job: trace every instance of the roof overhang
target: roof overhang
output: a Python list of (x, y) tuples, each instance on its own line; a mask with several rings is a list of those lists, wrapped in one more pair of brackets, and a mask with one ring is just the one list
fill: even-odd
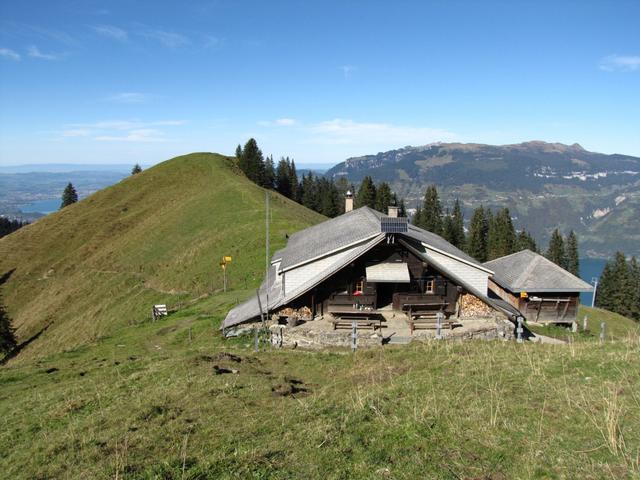
[(382, 283), (410, 283), (410, 276), (408, 266), (405, 262), (385, 262), (366, 267), (366, 276), (367, 282)]
[(495, 273), (486, 267), (480, 264), (474, 263), (460, 257), (447, 252), (443, 250), (437, 248), (423, 241), (419, 242), (426, 248), (434, 251), (445, 256), (452, 258), (460, 262), (487, 273), (492, 275)]

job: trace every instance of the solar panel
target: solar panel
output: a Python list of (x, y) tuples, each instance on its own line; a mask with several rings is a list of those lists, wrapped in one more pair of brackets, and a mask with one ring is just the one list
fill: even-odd
[(407, 218), (403, 217), (385, 217), (380, 219), (381, 223), (381, 233), (406, 233), (408, 230)]

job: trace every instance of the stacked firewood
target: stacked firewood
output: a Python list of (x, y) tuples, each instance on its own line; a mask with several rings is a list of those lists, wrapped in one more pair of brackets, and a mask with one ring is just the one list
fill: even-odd
[(460, 311), (460, 316), (465, 317), (482, 317), (492, 315), (492, 308), (473, 295), (469, 294), (460, 295), (459, 301)]
[(278, 311), (277, 315), (285, 317), (288, 317), (300, 319), (307, 319), (305, 320), (311, 319), (312, 312), (310, 308), (305, 306), (298, 309), (295, 309), (290, 307), (284, 308)]

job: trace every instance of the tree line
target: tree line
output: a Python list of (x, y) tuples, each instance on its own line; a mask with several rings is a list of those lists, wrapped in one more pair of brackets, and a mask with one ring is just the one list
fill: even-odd
[(15, 219), (11, 219), (4, 217), (0, 217), (0, 238), (1, 238), (21, 228), (29, 223), (29, 222), (21, 220)]
[(623, 252), (617, 252), (612, 260), (609, 261), (605, 266), (598, 285), (595, 302), (596, 306), (634, 319), (640, 321), (640, 263), (634, 255), (629, 261)]
[[(238, 145), (235, 152), (239, 167), (248, 178), (261, 187), (274, 190), (310, 209), (329, 217), (335, 217), (345, 212), (345, 196), (348, 191), (354, 192), (353, 186), (343, 176), (335, 181), (320, 175), (316, 175), (312, 172), (305, 173), (299, 178), (294, 159), (283, 157), (275, 164), (272, 156), (265, 157), (254, 139), (250, 138), (243, 147)], [(406, 216), (406, 211), (403, 200), (398, 201), (397, 196), (386, 182), (376, 186), (371, 177), (365, 177), (355, 195), (354, 202), (356, 207), (368, 206), (386, 214), (389, 205), (398, 205), (401, 215)]]
[[(480, 262), (484, 262), (527, 249), (540, 253), (537, 243), (531, 234), (524, 229), (517, 231), (508, 208), (504, 207), (494, 212), (489, 208), (481, 205), (473, 211), (467, 233), (464, 227), (464, 217), (459, 199), (455, 199), (452, 210), (444, 210), (436, 187), (432, 185), (427, 187), (422, 203), (417, 208), (412, 220), (414, 225), (439, 235)], [(555, 263), (577, 276), (579, 275), (579, 264), (578, 241), (576, 234), (572, 231), (564, 238), (557, 228), (552, 235), (545, 256)]]

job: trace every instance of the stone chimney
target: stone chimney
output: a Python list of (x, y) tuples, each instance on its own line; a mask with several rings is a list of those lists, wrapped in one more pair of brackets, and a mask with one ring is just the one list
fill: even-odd
[(345, 198), (345, 213), (349, 212), (353, 210), (354, 202), (352, 193), (349, 189), (346, 193)]
[(399, 209), (398, 206), (394, 205), (389, 205), (388, 208), (388, 217), (397, 218)]

